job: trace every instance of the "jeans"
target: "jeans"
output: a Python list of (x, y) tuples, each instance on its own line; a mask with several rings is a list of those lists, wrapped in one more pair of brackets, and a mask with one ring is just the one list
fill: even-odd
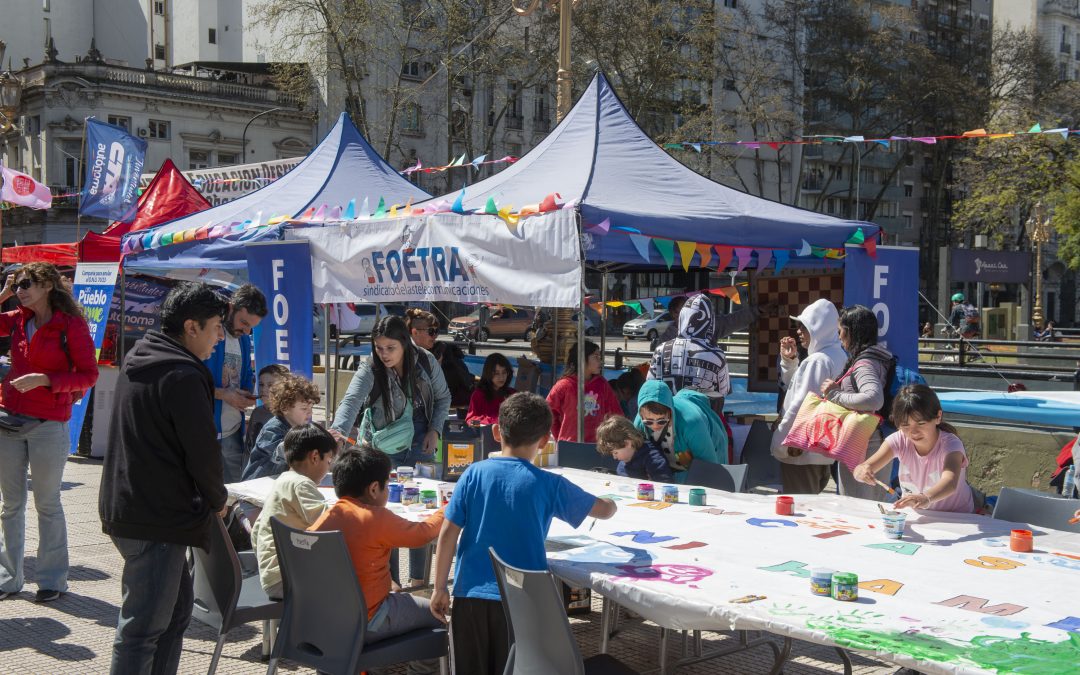
[[(434, 458), (434, 454), (423, 454), (423, 440), (428, 428), (427, 420), (422, 411), (418, 410), (414, 415), (413, 420), (414, 431), (413, 436), (413, 444), (409, 450), (389, 455), (393, 469), (402, 466), (413, 466), (418, 462), (431, 462)], [(428, 547), (409, 549), (409, 571), (411, 579), (427, 579), (424, 571)], [(397, 548), (391, 554), (389, 562), (392, 580), (400, 585), (399, 558)]]
[[(386, 613), (377, 630), (373, 630), (369, 627), (365, 634), (365, 644), (370, 644), (422, 628), (438, 628), (444, 625), (430, 612), (430, 602), (427, 598), (419, 597), (406, 593), (395, 593), (391, 592), (380, 607), (377, 615)], [(438, 672), (438, 660), (417, 660), (408, 663), (408, 674), (415, 675)]]
[(234, 433), (220, 439), (220, 443), (223, 462), (223, 471), (224, 483), (232, 483), (241, 481), (244, 464), (244, 447), (243, 436), (239, 430)]
[(113, 648), (111, 673), (115, 675), (177, 673), (180, 660), (184, 633), (190, 621), (194, 602), (193, 584), (186, 557), (187, 547), (182, 545), (124, 538), (113, 536), (113, 543), (124, 559), (122, 578), (122, 601)]
[(66, 592), (69, 567), (66, 523), (61, 501), (61, 484), (70, 442), (67, 422), (47, 421), (23, 434), (0, 433), (0, 500), (2, 504), (0, 515), (3, 537), (0, 547), (0, 590), (13, 593), (21, 591), (24, 583), (23, 560), (25, 548), (25, 512), (27, 500), (27, 468), (31, 472), (35, 506), (38, 519), (38, 542), (35, 578), (39, 589)]

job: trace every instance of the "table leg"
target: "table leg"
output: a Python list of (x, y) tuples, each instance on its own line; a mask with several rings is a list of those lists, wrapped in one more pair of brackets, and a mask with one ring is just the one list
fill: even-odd
[(664, 628), (660, 628), (659, 663), (659, 675), (667, 675), (668, 671), (667, 664), (667, 658), (669, 629)]
[(601, 635), (599, 648), (600, 654), (606, 654), (608, 650), (609, 640), (612, 632), (611, 621), (611, 617), (615, 603), (606, 597), (603, 596), (601, 614)]
[(835, 651), (839, 654), (844, 666), (844, 671), (845, 675), (852, 675), (853, 669), (853, 665), (847, 651), (840, 647), (834, 647)]

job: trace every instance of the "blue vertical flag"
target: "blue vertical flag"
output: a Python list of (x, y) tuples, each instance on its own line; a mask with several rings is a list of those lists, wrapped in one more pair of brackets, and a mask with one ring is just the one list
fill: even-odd
[(919, 249), (910, 247), (877, 246), (875, 259), (863, 247), (848, 245), (846, 249), (844, 277), (844, 303), (848, 306), (860, 304), (870, 308), (877, 317), (879, 326), (879, 342), (896, 356), (899, 364), (912, 370), (918, 370), (918, 333)]
[(86, 158), (85, 175), (80, 201), (79, 214), (100, 217), (119, 222), (131, 222), (136, 214), (139, 184), (147, 146), (146, 142), (130, 135), (121, 127), (104, 123), (89, 117), (86, 121)]
[[(84, 312), (95, 348), (96, 354), (100, 356), (109, 309), (113, 296), (119, 269), (119, 263), (78, 263), (72, 292)], [(87, 391), (82, 398), (73, 405), (71, 417), (69, 421), (70, 447), (70, 454), (76, 454), (91, 391)]]
[(257, 369), (273, 364), (282, 364), (293, 372), (311, 379), (313, 360), (313, 293), (309, 245), (308, 241), (274, 241), (249, 244), (245, 246), (250, 281), (261, 290), (268, 300), (269, 312), (255, 330), (255, 357)]

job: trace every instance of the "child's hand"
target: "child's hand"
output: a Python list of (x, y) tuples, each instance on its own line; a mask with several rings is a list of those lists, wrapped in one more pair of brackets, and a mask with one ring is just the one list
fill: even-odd
[(928, 496), (922, 493), (907, 493), (894, 504), (895, 509), (908, 508), (923, 509), (928, 508), (930, 504), (930, 500)]
[(860, 482), (870, 485), (875, 485), (874, 476), (870, 469), (869, 464), (865, 462), (860, 464), (854, 469), (853, 474), (854, 478)]
[(430, 603), (430, 610), (434, 616), (444, 624), (448, 622), (450, 607), (450, 596), (447, 589), (444, 588), (440, 589), (436, 588), (433, 592)]

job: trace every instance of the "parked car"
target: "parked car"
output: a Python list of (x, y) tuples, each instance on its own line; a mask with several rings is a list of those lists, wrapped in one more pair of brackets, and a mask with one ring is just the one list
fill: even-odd
[(464, 339), (482, 342), (492, 338), (499, 338), (508, 341), (515, 339), (529, 340), (531, 336), (531, 328), (533, 320), (533, 310), (502, 308), (491, 313), (486, 328), (479, 328), (479, 309), (468, 315), (454, 318), (450, 322), (448, 326), (448, 332), (457, 339)]
[(623, 336), (631, 338), (645, 338), (650, 341), (654, 340), (667, 329), (673, 320), (670, 313), (662, 309), (656, 309), (651, 317), (643, 315), (627, 322), (623, 325)]

